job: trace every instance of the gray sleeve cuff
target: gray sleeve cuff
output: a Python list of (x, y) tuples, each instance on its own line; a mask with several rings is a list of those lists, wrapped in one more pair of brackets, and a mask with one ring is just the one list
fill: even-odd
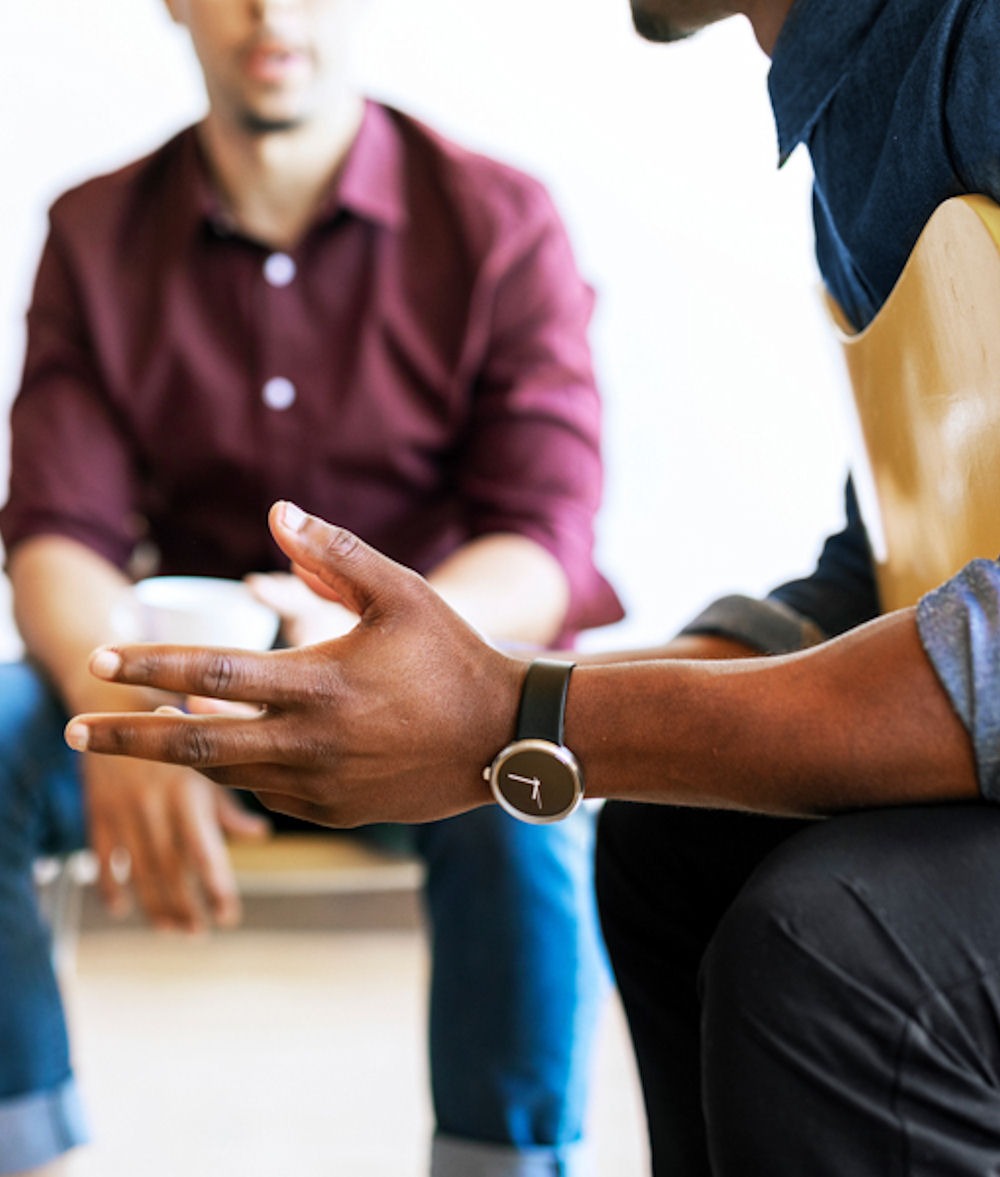
[(728, 638), (742, 643), (762, 654), (771, 655), (789, 653), (815, 645), (826, 637), (815, 624), (783, 603), (772, 599), (758, 599), (740, 595), (731, 595), (719, 599), (712, 603), (680, 631), (682, 635), (706, 634)]
[(987, 800), (1000, 801), (1000, 565), (994, 561), (978, 559), (969, 564), (955, 577), (921, 599), (917, 607), (917, 624), (924, 648), (943, 686), (972, 741), (980, 791)]

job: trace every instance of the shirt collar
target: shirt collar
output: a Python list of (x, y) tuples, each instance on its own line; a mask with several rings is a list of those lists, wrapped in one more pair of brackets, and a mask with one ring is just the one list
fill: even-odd
[(195, 223), (206, 222), (218, 232), (228, 234), (236, 230), (228, 214), (212, 176), (199, 139), (196, 127), (192, 127), (182, 135), (182, 175), (187, 182), (181, 190), (190, 192), (192, 217)]
[(778, 134), (779, 162), (783, 164), (798, 144), (805, 141), (851, 67), (858, 51), (888, 0), (795, 0), (775, 45), (768, 83)]
[(321, 210), (321, 215), (347, 209), (366, 219), (394, 228), (402, 226), (407, 218), (403, 148), (399, 131), (388, 108), (366, 100), (361, 126), (339, 176), (331, 191), (327, 207)]
[[(397, 128), (388, 109), (366, 100), (360, 127), (342, 167), (317, 211), (314, 224), (326, 223), (346, 209), (362, 218), (394, 228), (402, 226), (406, 220), (403, 148)], [(181, 135), (182, 167), (191, 197), (190, 211), (193, 221), (210, 224), (219, 233), (235, 232), (214, 183), (198, 139), (196, 127)]]

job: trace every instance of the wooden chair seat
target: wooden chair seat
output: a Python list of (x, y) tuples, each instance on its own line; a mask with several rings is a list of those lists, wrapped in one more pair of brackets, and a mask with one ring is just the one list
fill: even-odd
[[(287, 898), (331, 895), (355, 895), (415, 891), (423, 884), (424, 866), (417, 857), (386, 850), (352, 833), (320, 832), (276, 834), (264, 841), (232, 843), (228, 849), (241, 894), (247, 898)], [(97, 880), (97, 863), (92, 851), (83, 850), (67, 856), (40, 859), (35, 865), (35, 877), (40, 896), (41, 908), (52, 929), (53, 957), (59, 970), (72, 966), (81, 923), (82, 889)]]

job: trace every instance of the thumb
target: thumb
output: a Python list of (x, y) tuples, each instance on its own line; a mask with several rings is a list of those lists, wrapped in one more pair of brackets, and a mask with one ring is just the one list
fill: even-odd
[(292, 562), (330, 591), (358, 616), (387, 606), (390, 597), (397, 595), (415, 574), (377, 552), (348, 530), (330, 524), (288, 502), (278, 502), (270, 509), (269, 522), (275, 540)]

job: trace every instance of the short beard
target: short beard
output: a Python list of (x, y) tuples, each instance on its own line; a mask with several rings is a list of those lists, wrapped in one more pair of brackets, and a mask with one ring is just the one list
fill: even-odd
[(252, 135), (259, 136), (288, 133), (295, 131), (303, 124), (304, 119), (300, 117), (270, 118), (258, 115), (252, 112), (245, 112), (242, 119), (243, 128)]

